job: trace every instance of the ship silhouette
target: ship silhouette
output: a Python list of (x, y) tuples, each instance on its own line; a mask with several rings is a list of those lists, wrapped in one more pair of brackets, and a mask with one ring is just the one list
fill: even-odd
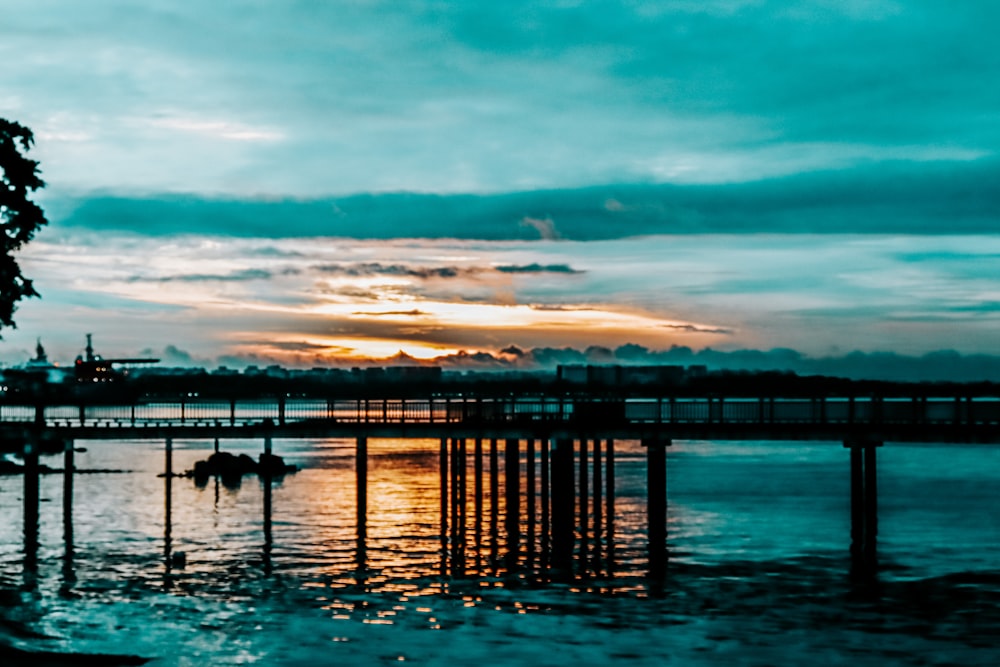
[(122, 365), (140, 365), (158, 363), (160, 359), (148, 358), (105, 358), (95, 353), (92, 343), (92, 334), (86, 334), (87, 344), (83, 354), (76, 357), (74, 364), (74, 372), (75, 380), (79, 383), (95, 383), (120, 382), (128, 377), (128, 368), (115, 367)]
[(157, 363), (160, 359), (148, 358), (106, 358), (94, 352), (91, 334), (86, 334), (87, 344), (83, 353), (77, 356), (72, 366), (66, 367), (50, 361), (40, 338), (36, 342), (35, 357), (23, 364), (2, 370), (3, 381), (0, 385), (0, 395), (16, 394), (43, 397), (47, 400), (58, 397), (67, 398), (78, 397), (120, 396), (126, 387), (132, 366)]

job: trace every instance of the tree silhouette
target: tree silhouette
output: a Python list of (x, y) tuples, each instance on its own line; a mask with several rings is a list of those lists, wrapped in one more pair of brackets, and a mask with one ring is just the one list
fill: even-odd
[(2, 252), (0, 256), (0, 328), (16, 326), (13, 320), (17, 302), (24, 298), (38, 296), (30, 280), (23, 276), (14, 254), (33, 238), (37, 230), (47, 222), (42, 209), (28, 198), (30, 193), (45, 185), (39, 176), (38, 162), (25, 156), (35, 142), (32, 131), (19, 123), (0, 118), (0, 220)]

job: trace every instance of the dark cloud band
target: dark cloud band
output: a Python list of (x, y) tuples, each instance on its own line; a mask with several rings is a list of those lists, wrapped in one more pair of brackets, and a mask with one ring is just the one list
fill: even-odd
[[(483, 196), (394, 194), (360, 195), (335, 199), (266, 201), (214, 199), (175, 195), (143, 198), (95, 197), (56, 204), (55, 225), (100, 230), (125, 230), (146, 235), (196, 234), (270, 238), (333, 237), (376, 239), (437, 238), (492, 240), (539, 240), (538, 227), (522, 224), (525, 219), (549, 220), (559, 227), (559, 239), (573, 241), (603, 240), (661, 234), (742, 233), (900, 233), (915, 234), (994, 233), (1000, 212), (1000, 160), (983, 160), (971, 162), (884, 163), (840, 171), (810, 173), (738, 184), (687, 186), (665, 185), (623, 185)], [(382, 265), (379, 272), (412, 270), (402, 265)], [(532, 272), (529, 268), (497, 267), (504, 272)], [(562, 267), (538, 266), (537, 271), (559, 271)]]

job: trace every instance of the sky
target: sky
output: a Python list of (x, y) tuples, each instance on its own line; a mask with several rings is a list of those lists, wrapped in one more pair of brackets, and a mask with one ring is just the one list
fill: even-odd
[(991, 1), (765, 0), (478, 2), (371, 0), (263, 2), (6, 0), (0, 38), (0, 76), (0, 116), (30, 126), (47, 187), (37, 195), (51, 222), (18, 257), (42, 298), (21, 303), (15, 330), (1, 331), (0, 360), (11, 365), (27, 360), (40, 336), (52, 359), (66, 364), (82, 350), (88, 332), (104, 356), (156, 355), (169, 365), (315, 365), (428, 360), (458, 367), (525, 367), (573, 361), (644, 363), (688, 360), (866, 375), (890, 362), (931, 379), (1000, 379), (1000, 187), (1000, 52), (994, 47), (1000, 4)]

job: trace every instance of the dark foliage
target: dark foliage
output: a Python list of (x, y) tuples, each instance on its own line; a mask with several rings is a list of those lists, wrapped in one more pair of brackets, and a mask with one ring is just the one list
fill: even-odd
[(3, 232), (0, 236), (0, 327), (15, 327), (13, 317), (17, 304), (21, 299), (38, 296), (30, 280), (23, 276), (14, 254), (33, 238), (38, 229), (47, 223), (42, 209), (29, 198), (29, 194), (45, 185), (39, 176), (38, 162), (25, 156), (35, 142), (32, 131), (19, 123), (0, 118), (0, 197), (0, 226)]

